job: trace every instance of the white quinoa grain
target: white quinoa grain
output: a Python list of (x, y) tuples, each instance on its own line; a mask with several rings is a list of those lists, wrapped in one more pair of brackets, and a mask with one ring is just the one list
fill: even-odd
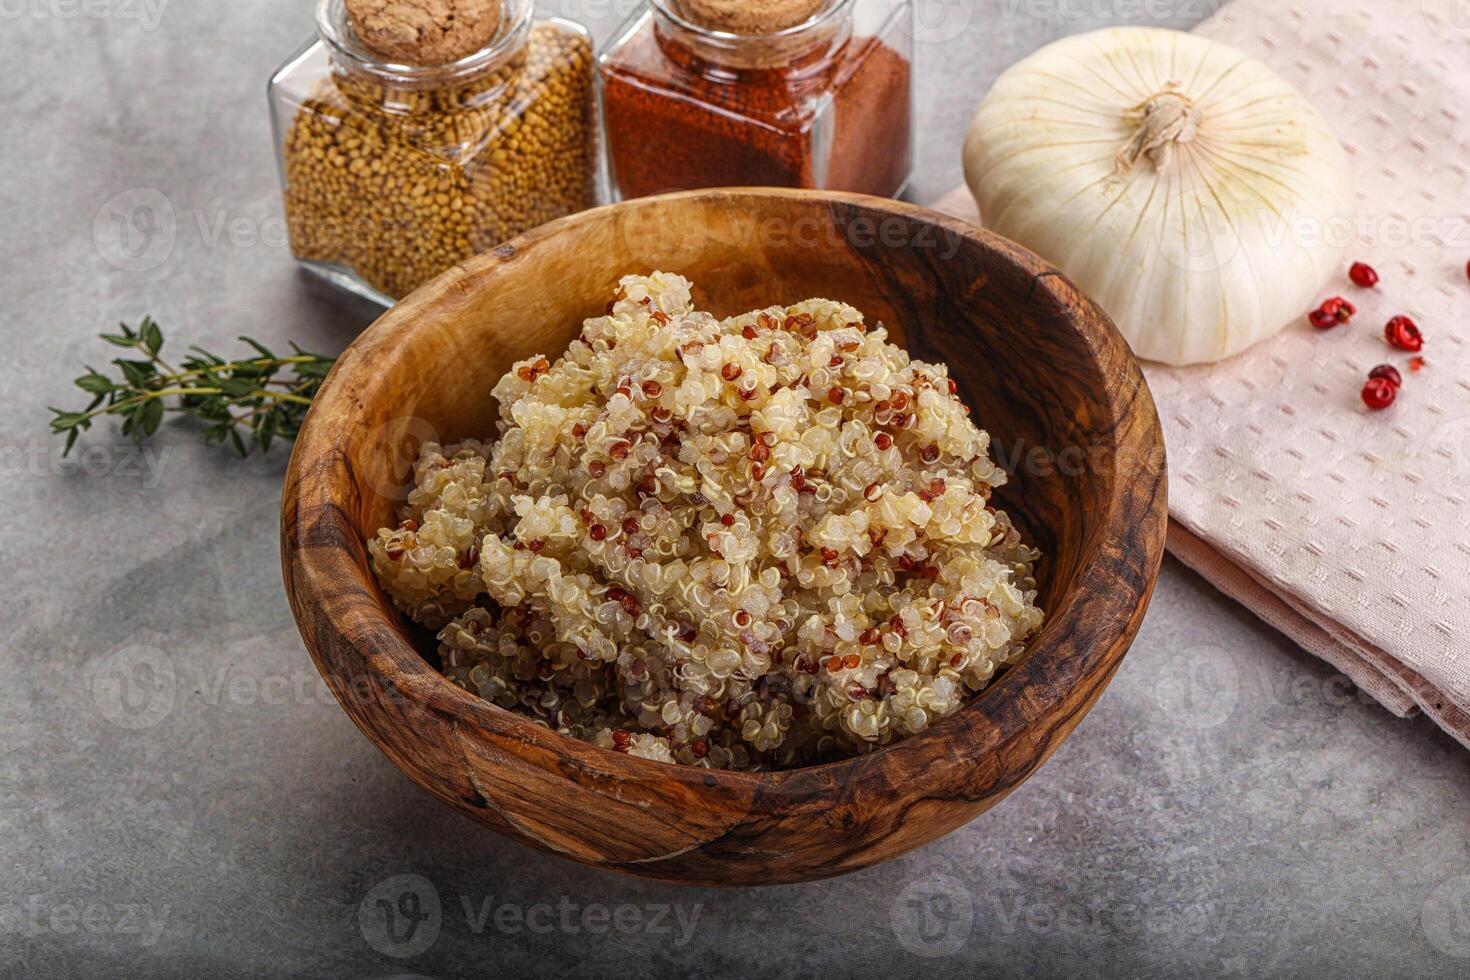
[(516, 365), (493, 389), (501, 410), (494, 442), (423, 446), (401, 525), (382, 529), (369, 545), (375, 571), (399, 610), (439, 632), (442, 667), (451, 681), (565, 734), (647, 759), (729, 769), (783, 768), (873, 749), (919, 731), (953, 712), (1019, 656), (1042, 620), (1031, 570), (1037, 556), (988, 498), (1006, 476), (989, 458), (989, 439), (950, 392), (946, 368), (912, 360), (850, 306), (821, 299), (720, 320), (693, 309), (689, 283), (676, 275), (624, 277), (607, 316), (589, 319), (560, 361), (535, 358)]

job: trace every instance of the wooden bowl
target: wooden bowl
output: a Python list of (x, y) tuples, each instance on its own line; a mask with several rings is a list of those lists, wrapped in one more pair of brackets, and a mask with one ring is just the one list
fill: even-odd
[[(1102, 312), (1042, 260), (1005, 239), (915, 206), (853, 195), (771, 190), (718, 190), (631, 201), (553, 222), (445, 274), (391, 309), (345, 352), (319, 395), (296, 444), (284, 492), (281, 534), (286, 587), (301, 633), (322, 675), (360, 729), (417, 783), (474, 819), (520, 842), (595, 866), (689, 883), (739, 885), (812, 880), (861, 869), (933, 840), (986, 811), (1037, 769), (1081, 720), (1116, 671), (1142, 620), (1161, 560), (1167, 521), (1163, 441), (1151, 397), (1128, 347)], [(998, 498), (1043, 554), (1038, 576), (1046, 622), (1025, 656), (970, 705), (916, 737), (859, 758), (784, 772), (730, 773), (650, 762), (561, 736), (451, 685), (431, 664), (433, 645), (392, 611), (370, 569), (364, 541), (395, 517), (419, 442), (493, 434), (492, 384), (514, 361), (538, 354), (559, 357), (586, 317), (601, 314), (620, 275), (657, 268), (691, 278), (701, 307), (722, 315), (819, 296), (847, 301), (880, 321), (918, 358), (947, 361), (978, 423), (993, 434), (999, 460), (1016, 474)]]

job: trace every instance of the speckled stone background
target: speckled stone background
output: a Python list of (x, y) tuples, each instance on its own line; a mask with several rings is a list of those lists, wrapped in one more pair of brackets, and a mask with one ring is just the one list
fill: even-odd
[[(269, 73), (313, 30), (309, 0), (0, 0), (0, 211), (7, 229), (0, 241), (0, 458), (7, 515), (0, 527), (5, 589), (0, 660), (0, 974), (8, 976), (406, 976), (827, 975), (1454, 976), (1470, 975), (1470, 775), (1466, 754), (1422, 719), (1401, 723), (1170, 561), (1144, 629), (1111, 689), (1052, 762), (997, 809), (942, 841), (890, 864), (826, 884), (741, 891), (686, 890), (600, 873), (524, 850), (474, 826), (416, 788), (360, 735), (317, 683), (282, 596), (276, 553), (276, 510), (285, 453), (241, 463), (173, 425), (140, 454), (102, 428), (65, 463), (46, 433), (46, 404), (71, 405), (76, 368), (109, 356), (93, 335), (121, 318), (157, 315), (176, 347), (193, 341), (227, 349), (237, 334), (340, 350), (374, 313), (298, 275), (285, 247), (263, 90)], [(921, 143), (914, 198), (931, 199), (959, 182), (958, 145), (975, 102), (1001, 68), (1059, 35), (1129, 21), (1188, 27), (1214, 10), (1217, 0), (924, 0), (922, 6)], [(561, 0), (559, 9), (607, 34), (628, 10), (626, 0)]]

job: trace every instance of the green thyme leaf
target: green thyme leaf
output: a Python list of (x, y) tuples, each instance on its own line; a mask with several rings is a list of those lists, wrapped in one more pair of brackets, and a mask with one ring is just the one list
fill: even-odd
[(291, 357), (279, 357), (263, 344), (248, 337), (239, 338), (257, 355), (231, 361), (197, 347), (190, 347), (179, 368), (172, 367), (159, 357), (166, 339), (160, 326), (149, 316), (136, 329), (121, 323), (119, 333), (101, 334), (101, 339), (113, 346), (141, 351), (148, 359), (118, 358), (112, 362), (122, 377), (116, 379), (89, 367), (73, 384), (93, 397), (83, 412), (51, 409), (50, 428), (66, 437), (64, 453), (68, 453), (95, 418), (106, 414), (120, 418), (122, 433), (141, 440), (156, 434), (167, 412), (188, 415), (206, 424), (201, 431), (207, 443), (227, 443), (243, 457), (255, 447), (266, 452), (277, 438), (294, 439), (321, 384), (336, 359), (308, 352), (293, 344)]

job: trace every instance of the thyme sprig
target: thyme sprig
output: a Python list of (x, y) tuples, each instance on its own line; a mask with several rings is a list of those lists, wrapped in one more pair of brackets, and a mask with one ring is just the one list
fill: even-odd
[(141, 356), (115, 358), (111, 363), (121, 377), (111, 377), (89, 366), (73, 383), (93, 398), (82, 412), (56, 409), (50, 423), (53, 433), (67, 435), (64, 453), (69, 453), (80, 435), (101, 415), (120, 416), (123, 433), (141, 441), (156, 432), (167, 413), (182, 413), (205, 423), (202, 433), (210, 443), (228, 443), (243, 457), (256, 447), (265, 453), (277, 438), (294, 439), (306, 413), (335, 359), (307, 352), (293, 344), (291, 356), (280, 356), (250, 337), (238, 338), (259, 356), (230, 361), (192, 345), (176, 368), (160, 356), (165, 342), (161, 327), (150, 317), (145, 317), (136, 329), (120, 323), (120, 333), (99, 335), (108, 343)]

